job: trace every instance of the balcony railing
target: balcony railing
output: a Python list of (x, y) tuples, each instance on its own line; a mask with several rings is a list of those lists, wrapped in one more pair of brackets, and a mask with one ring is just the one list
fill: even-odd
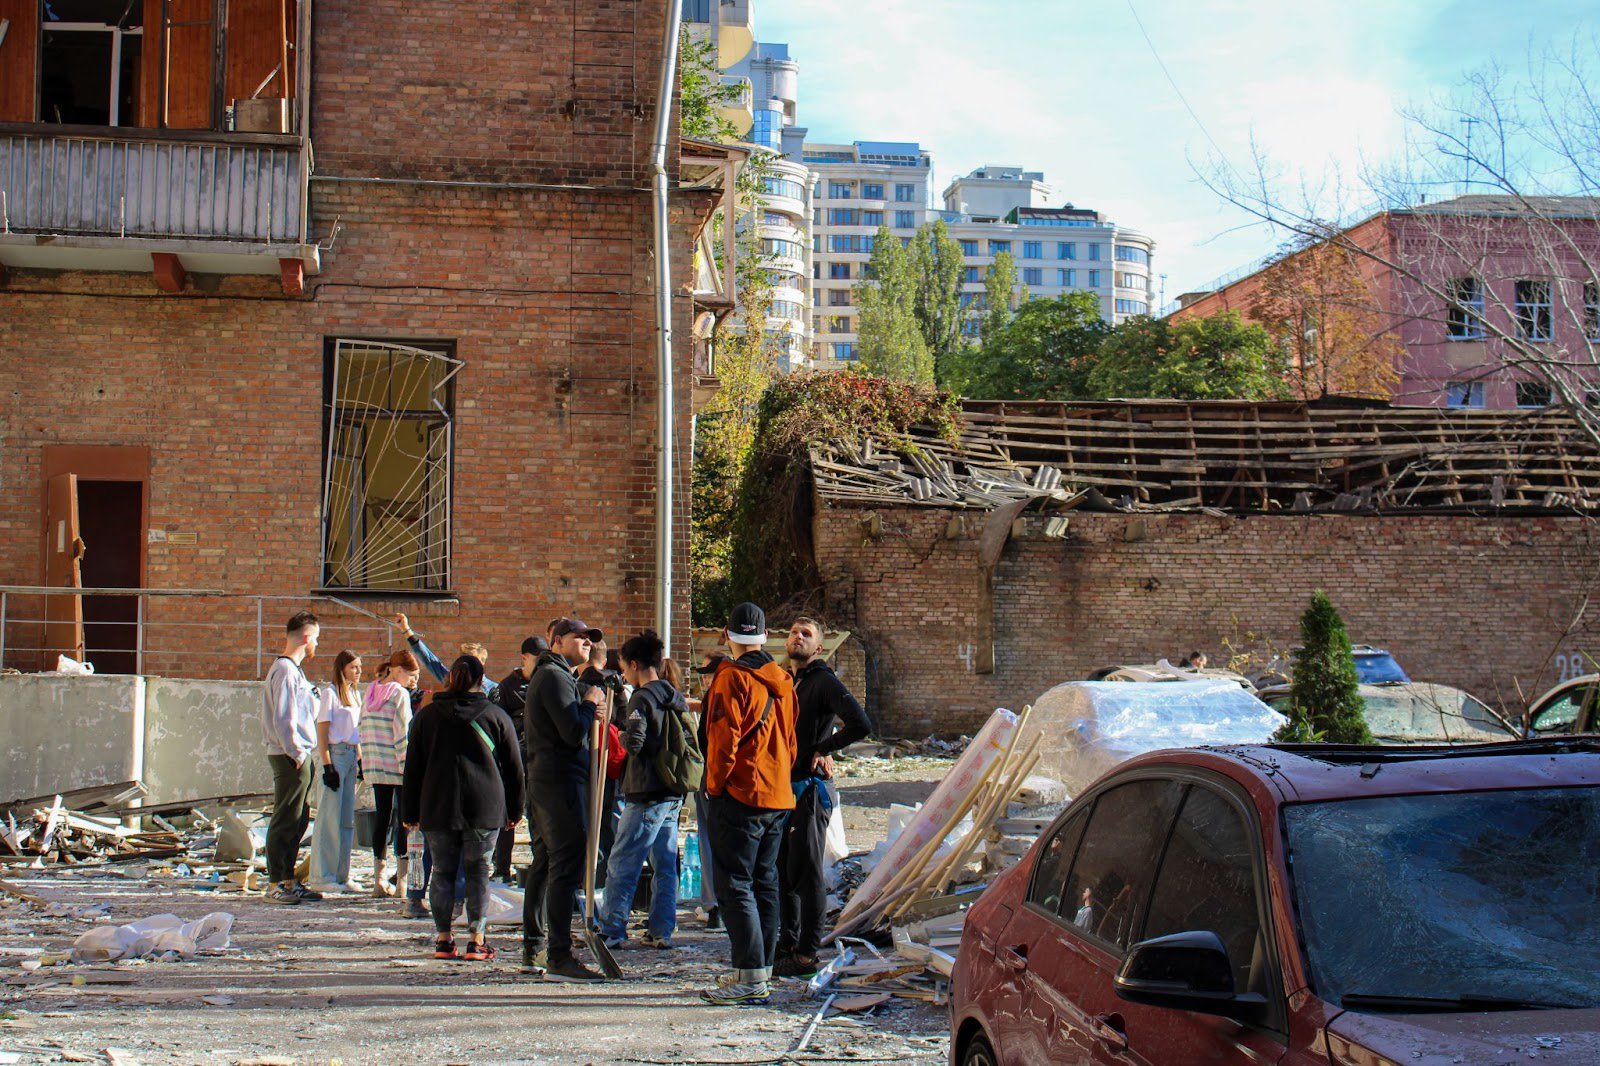
[(305, 231), (306, 175), (303, 144), (289, 137), (253, 138), (247, 142), (230, 133), (199, 138), (142, 137), (117, 132), (104, 135), (40, 133), (0, 132), (0, 232), (109, 237), (224, 241), (249, 244), (303, 244)]

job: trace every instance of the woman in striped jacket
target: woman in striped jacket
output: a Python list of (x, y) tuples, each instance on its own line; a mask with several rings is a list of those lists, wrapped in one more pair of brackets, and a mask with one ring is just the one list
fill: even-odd
[[(411, 690), (415, 687), (421, 664), (408, 649), (401, 649), (390, 655), (386, 678), (368, 686), (359, 725), (364, 777), (373, 790), (376, 813), (372, 843), (375, 865), (373, 895), (386, 896), (405, 884), (408, 868), (406, 832), (401, 824), (400, 803), (408, 734), (412, 717)], [(392, 831), (396, 866), (395, 888), (387, 884), (387, 859)]]

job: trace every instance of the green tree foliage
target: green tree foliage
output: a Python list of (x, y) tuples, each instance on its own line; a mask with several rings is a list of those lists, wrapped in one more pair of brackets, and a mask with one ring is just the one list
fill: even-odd
[(1334, 743), (1371, 744), (1375, 741), (1366, 723), (1350, 641), (1341, 617), (1324, 591), (1317, 590), (1301, 619), (1301, 647), (1294, 651), (1295, 668), (1289, 722), (1278, 731), (1278, 740), (1298, 742), (1318, 740)]
[[(985, 309), (981, 325), (980, 337), (984, 347), (988, 347), (1011, 323), (1017, 303), (1018, 274), (1014, 259), (1009, 252), (1002, 252), (994, 258), (985, 279)], [(1025, 290), (1021, 299), (1026, 300)]]
[(877, 231), (867, 271), (868, 277), (854, 287), (859, 312), (858, 333), (862, 373), (892, 380), (924, 384), (933, 383), (933, 359), (919, 326), (916, 314), (917, 283), (911, 258), (899, 240), (885, 225)]
[(1125, 322), (1107, 338), (1088, 381), (1088, 394), (1094, 398), (1267, 399), (1286, 396), (1280, 349), (1262, 327), (1245, 323), (1233, 311), (1173, 323), (1141, 315)]
[(919, 229), (911, 245), (911, 264), (916, 286), (914, 310), (924, 343), (932, 357), (935, 379), (942, 387), (947, 384), (962, 347), (960, 296), (964, 261), (960, 243), (950, 236), (944, 221), (938, 220)]
[(1101, 317), (1098, 299), (1091, 293), (1075, 292), (1051, 299), (1026, 300), (1004, 326), (990, 331), (981, 349), (968, 349), (961, 358), (959, 378), (964, 396), (982, 399), (1085, 398), (1086, 383), (1101, 345), (1111, 331)]
[(679, 81), (680, 85), (680, 131), (682, 136), (717, 142), (731, 142), (737, 140), (737, 130), (718, 113), (718, 108), (738, 102), (743, 92), (741, 85), (723, 83), (715, 62), (716, 44), (709, 39), (702, 39), (684, 29), (680, 37)]

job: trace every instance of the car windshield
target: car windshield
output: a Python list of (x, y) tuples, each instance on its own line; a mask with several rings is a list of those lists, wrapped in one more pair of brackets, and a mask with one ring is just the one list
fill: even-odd
[(1365, 684), (1405, 683), (1411, 680), (1391, 655), (1385, 652), (1359, 653), (1353, 655), (1359, 682)]
[(1490, 998), (1591, 1008), (1600, 1007), (1600, 787), (1411, 795), (1292, 805), (1283, 814), (1298, 914), (1314, 989), (1327, 1002), (1416, 998), (1445, 1001)]
[(1487, 742), (1518, 738), (1516, 730), (1500, 721), (1489, 708), (1468, 694), (1443, 685), (1408, 684), (1363, 691), (1365, 721), (1376, 737), (1403, 742), (1437, 742), (1450, 741)]

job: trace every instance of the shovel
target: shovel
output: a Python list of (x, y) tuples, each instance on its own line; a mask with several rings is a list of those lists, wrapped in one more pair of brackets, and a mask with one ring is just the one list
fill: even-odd
[(606, 718), (597, 714), (591, 728), (591, 757), (588, 805), (589, 816), (584, 883), (586, 899), (585, 930), (601, 970), (607, 978), (620, 979), (624, 974), (597, 927), (596, 880), (604, 790), (606, 779)]

